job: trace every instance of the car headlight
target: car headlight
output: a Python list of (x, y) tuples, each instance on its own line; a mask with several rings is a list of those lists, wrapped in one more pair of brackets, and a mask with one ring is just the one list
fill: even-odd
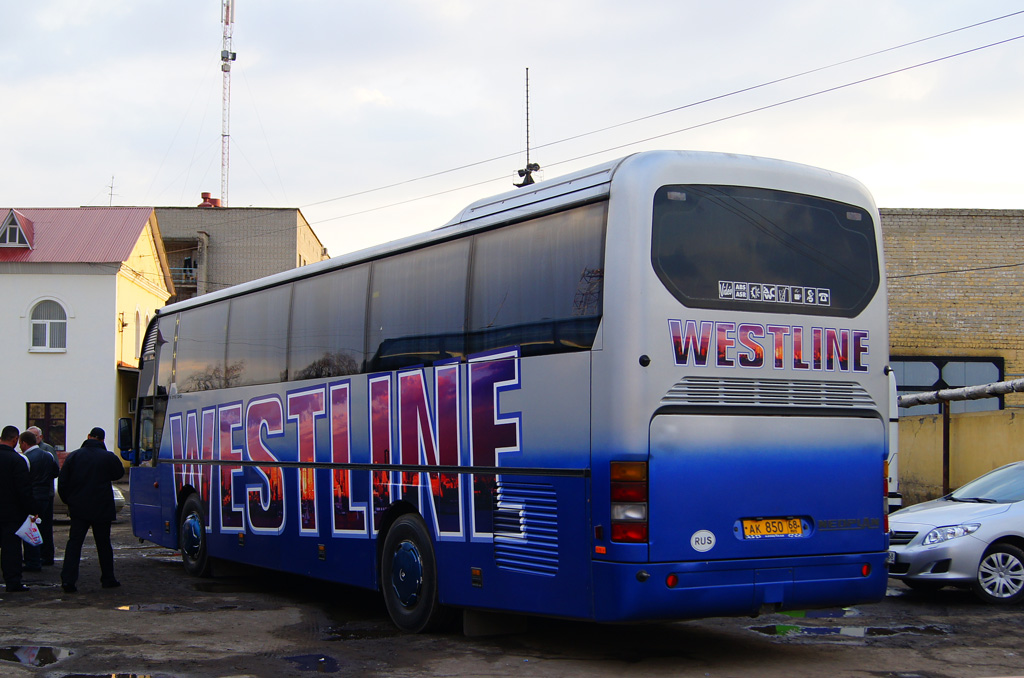
[(971, 534), (980, 529), (980, 524), (963, 524), (961, 525), (940, 527), (932, 530), (926, 535), (923, 541), (923, 545), (932, 545), (944, 542), (953, 539)]

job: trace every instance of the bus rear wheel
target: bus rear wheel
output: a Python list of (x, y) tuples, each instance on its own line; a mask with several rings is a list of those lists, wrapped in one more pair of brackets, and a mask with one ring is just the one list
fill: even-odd
[(194, 576), (205, 577), (209, 576), (211, 572), (207, 544), (204, 514), (202, 503), (196, 494), (190, 494), (183, 504), (179, 526), (179, 546), (184, 567), (187, 573)]
[(447, 624), (451, 616), (450, 610), (439, 604), (436, 561), (431, 539), (425, 523), (419, 515), (411, 513), (399, 517), (388, 532), (384, 542), (380, 565), (380, 577), (382, 592), (389, 615), (397, 627), (406, 632), (415, 633), (438, 630)]

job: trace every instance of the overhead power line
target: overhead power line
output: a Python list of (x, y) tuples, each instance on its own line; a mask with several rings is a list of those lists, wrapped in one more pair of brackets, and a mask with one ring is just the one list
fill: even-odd
[[(571, 158), (548, 163), (548, 167), (556, 166), (619, 150), (727, 121), (834, 92), (926, 66), (931, 65), (1009, 43), (1024, 38), (1024, 34), (958, 52), (820, 90), (717, 118), (678, 129), (591, 152)], [(482, 181), (360, 211), (319, 220), (311, 223), (319, 224), (381, 210), (501, 180), (504, 177), (496, 177)], [(343, 197), (351, 197), (408, 183), (417, 180), (411, 180), (376, 189)], [(429, 176), (437, 176), (454, 170), (447, 170)], [(723, 95), (706, 101), (717, 100), (731, 95)], [(697, 105), (703, 102), (697, 102), (674, 110)]]
[[(1024, 10), (1021, 10), (893, 46), (848, 59), (781, 77), (700, 100), (648, 115), (596, 129), (540, 145), (534, 148), (547, 148), (684, 110), (735, 96), (866, 59), (957, 33), (1024, 14)], [(303, 205), (302, 208), (311, 207), (344, 200), (398, 187), (506, 159), (518, 156), (522, 151), (516, 151), (483, 160), (473, 162), (409, 179)], [(334, 218), (343, 218), (365, 213), (363, 211)], [(392, 205), (379, 208), (383, 209)]]

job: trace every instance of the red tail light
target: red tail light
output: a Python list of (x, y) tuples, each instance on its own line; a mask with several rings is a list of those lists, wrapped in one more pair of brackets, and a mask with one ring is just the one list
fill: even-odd
[(648, 469), (647, 462), (611, 462), (610, 470), (611, 524), (611, 538), (612, 542), (631, 543), (646, 543), (648, 539)]

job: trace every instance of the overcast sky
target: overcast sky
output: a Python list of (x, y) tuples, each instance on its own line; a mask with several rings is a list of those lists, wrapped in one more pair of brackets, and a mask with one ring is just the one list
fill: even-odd
[[(439, 226), (475, 199), (512, 189), (513, 173), (526, 164), (525, 70), (529, 67), (531, 157), (549, 178), (641, 150), (660, 148), (725, 151), (793, 160), (849, 174), (867, 185), (881, 207), (1024, 208), (1024, 86), (1024, 8), (1024, 2), (923, 0), (724, 0), (550, 0), (546, 2), (471, 0), (236, 0), (231, 80), (229, 206), (299, 207), (333, 256)], [(216, 0), (0, 0), (0, 207), (45, 207), (93, 205), (189, 206), (199, 204), (202, 190), (220, 196), (222, 99), (220, 2)], [(986, 21), (983, 25), (872, 56), (866, 55)], [(839, 63), (832, 67), (691, 107), (699, 102)]]

